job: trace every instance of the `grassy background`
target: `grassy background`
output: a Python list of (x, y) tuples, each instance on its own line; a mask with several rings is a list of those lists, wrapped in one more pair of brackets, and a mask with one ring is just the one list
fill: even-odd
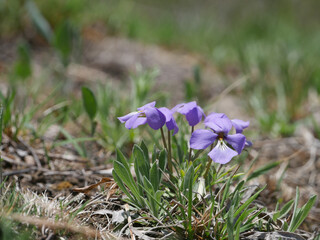
[[(55, 1), (51, 0), (45, 1), (35, 0), (36, 5), (55, 35), (65, 35), (63, 30), (77, 32), (77, 38), (88, 34), (86, 30), (98, 25), (103, 35), (117, 35), (149, 43), (159, 44), (168, 48), (185, 50), (201, 54), (211, 61), (228, 81), (232, 82), (240, 76), (245, 75), (248, 79), (241, 93), (248, 107), (259, 121), (262, 129), (275, 135), (291, 135), (294, 130), (295, 122), (310, 115), (309, 109), (305, 107), (310, 88), (320, 92), (320, 68), (318, 64), (320, 56), (320, 48), (319, 44), (320, 36), (320, 18), (317, 10), (320, 6), (317, 0), (305, 2), (284, 0), (275, 2), (266, 1), (230, 1), (226, 2), (214, 1), (150, 1), (140, 0), (135, 2), (122, 0), (118, 1), (89, 1), (85, 0)], [(19, 36), (27, 39), (36, 46), (40, 41), (32, 41), (37, 32), (31, 12), (26, 6), (29, 1), (0, 1), (0, 30), (2, 39), (6, 39)], [(67, 55), (69, 50), (64, 46), (70, 44), (67, 38), (63, 37), (60, 44), (60, 51)]]

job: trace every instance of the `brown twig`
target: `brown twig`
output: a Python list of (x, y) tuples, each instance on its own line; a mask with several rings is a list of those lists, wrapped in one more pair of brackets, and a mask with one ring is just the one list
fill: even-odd
[(20, 137), (18, 137), (18, 140), (29, 150), (33, 157), (38, 168), (42, 168), (41, 162), (40, 161), (37, 155), (32, 147), (28, 144)]

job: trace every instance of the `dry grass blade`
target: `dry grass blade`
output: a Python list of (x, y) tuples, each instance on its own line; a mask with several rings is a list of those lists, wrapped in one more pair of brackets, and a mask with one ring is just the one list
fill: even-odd
[(110, 178), (107, 177), (103, 178), (98, 182), (99, 183), (94, 184), (81, 188), (74, 188), (73, 191), (78, 192), (85, 193), (85, 194), (91, 190), (95, 188), (104, 183), (110, 182), (114, 181)]
[[(41, 218), (33, 216), (25, 216), (18, 214), (13, 214), (9, 216), (10, 219), (24, 223), (34, 225), (38, 227), (46, 226), (47, 227), (53, 230), (65, 230), (69, 232), (76, 233), (78, 233), (88, 238), (102, 238), (102, 234), (97, 231), (96, 230), (86, 226), (72, 225), (66, 222), (55, 222), (46, 218)], [(115, 237), (112, 239), (116, 239)]]

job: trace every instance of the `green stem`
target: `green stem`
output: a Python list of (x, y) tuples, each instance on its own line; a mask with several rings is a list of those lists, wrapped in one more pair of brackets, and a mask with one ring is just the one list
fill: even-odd
[(172, 155), (171, 140), (171, 136), (169, 128), (168, 131), (168, 169), (171, 175), (173, 173), (172, 162)]
[[(212, 161), (208, 155), (207, 161), (208, 161), (206, 168), (206, 170), (204, 174), (204, 178), (205, 180), (209, 172), (212, 162)], [(211, 144), (210, 151), (213, 149), (213, 144)]]
[(167, 151), (168, 153), (168, 150), (165, 138), (162, 126), (160, 129), (161, 130), (161, 134), (164, 147)]
[[(2, 143), (2, 121), (3, 111), (3, 107), (1, 103), (0, 108), (0, 146)], [(0, 155), (0, 197), (2, 194), (2, 163), (1, 152)]]
[[(190, 146), (189, 153), (189, 162), (193, 161), (192, 160), (191, 157), (192, 149)], [(194, 131), (194, 126), (192, 126), (191, 129), (191, 136)]]

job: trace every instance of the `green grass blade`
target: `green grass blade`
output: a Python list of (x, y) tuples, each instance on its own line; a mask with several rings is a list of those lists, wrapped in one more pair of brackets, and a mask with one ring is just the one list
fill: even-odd
[(188, 169), (185, 180), (186, 186), (188, 186), (188, 195), (187, 193), (188, 201), (188, 237), (189, 239), (193, 239), (192, 219), (192, 209), (193, 203), (192, 199), (193, 191), (192, 193), (193, 188), (194, 170), (194, 168), (192, 164), (191, 167)]
[(307, 216), (308, 214), (315, 202), (317, 197), (316, 195), (313, 195), (304, 206), (300, 209), (299, 208), (299, 212), (296, 216), (295, 219), (292, 219), (293, 224), (291, 228), (291, 223), (290, 226), (289, 231), (292, 232), (296, 231), (296, 229), (300, 226)]
[(287, 231), (291, 231), (292, 228), (293, 230), (293, 225), (295, 224), (294, 222), (296, 221), (294, 221), (296, 218), (297, 213), (298, 215), (297, 211), (298, 213), (298, 205), (300, 194), (299, 189), (300, 188), (296, 187), (296, 193), (294, 207), (292, 218), (292, 220), (291, 221), (288, 229), (290, 229)]
[(291, 200), (284, 205), (280, 211), (276, 212), (273, 216), (273, 220), (275, 221), (279, 218), (283, 218), (284, 217), (288, 214), (292, 207), (294, 203), (294, 200), (293, 199)]
[(268, 164), (267, 164), (256, 170), (247, 178), (247, 181), (251, 180), (260, 176), (261, 175), (265, 174), (265, 173), (279, 165), (282, 162), (280, 161), (274, 161), (276, 162), (272, 162)]
[(261, 189), (247, 200), (244, 204), (243, 203), (237, 211), (236, 211), (234, 216), (238, 216), (242, 211), (248, 207), (250, 203), (251, 203), (257, 198), (260, 193), (260, 192), (264, 190), (265, 186)]

